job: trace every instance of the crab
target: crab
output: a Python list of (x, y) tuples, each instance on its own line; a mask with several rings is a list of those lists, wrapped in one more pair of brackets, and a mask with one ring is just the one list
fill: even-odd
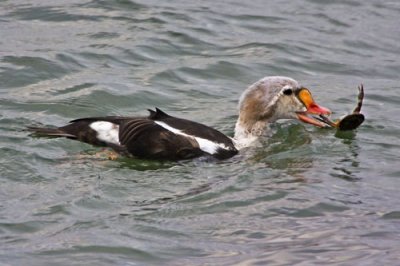
[(360, 113), (363, 101), (364, 95), (364, 89), (362, 83), (358, 88), (359, 93), (358, 94), (358, 99), (356, 107), (353, 109), (352, 113), (345, 116), (335, 121), (330, 120), (329, 118), (323, 115), (320, 115), (320, 116), (316, 118), (322, 122), (326, 123), (327, 125), (337, 129), (341, 131), (348, 131), (353, 130), (357, 128), (363, 123), (365, 119), (364, 115)]

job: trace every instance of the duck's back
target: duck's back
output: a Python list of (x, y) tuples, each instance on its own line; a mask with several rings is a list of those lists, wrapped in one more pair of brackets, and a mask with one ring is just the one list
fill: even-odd
[(44, 128), (29, 128), (33, 131), (38, 134), (57, 137), (66, 137), (99, 146), (108, 146), (119, 152), (129, 156), (150, 159), (157, 159), (176, 160), (192, 158), (208, 154), (220, 159), (228, 158), (234, 155), (238, 152), (233, 143), (232, 139), (215, 129), (189, 120), (172, 117), (156, 108), (156, 111), (149, 110), (151, 114), (147, 117), (119, 117), (115, 116), (84, 118), (71, 121), (68, 125), (54, 129)]

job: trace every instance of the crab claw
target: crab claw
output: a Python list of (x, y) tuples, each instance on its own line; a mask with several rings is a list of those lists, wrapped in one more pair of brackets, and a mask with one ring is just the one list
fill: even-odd
[(362, 83), (358, 88), (359, 92), (358, 95), (357, 104), (352, 113), (347, 115), (336, 121), (333, 121), (323, 115), (320, 115), (317, 119), (322, 122), (323, 122), (332, 127), (342, 131), (346, 131), (353, 130), (357, 128), (363, 123), (365, 119), (364, 115), (360, 113), (363, 101), (364, 95), (364, 89)]
[(358, 95), (357, 104), (354, 110), (353, 109), (353, 113), (360, 113), (363, 101), (364, 95), (364, 89), (363, 84), (362, 84), (358, 86), (359, 93)]

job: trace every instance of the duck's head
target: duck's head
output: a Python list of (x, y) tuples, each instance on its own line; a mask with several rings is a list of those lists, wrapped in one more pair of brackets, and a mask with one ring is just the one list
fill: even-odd
[(298, 82), (291, 78), (285, 77), (274, 76), (264, 78), (255, 83), (245, 90), (240, 99), (239, 106), (239, 117), (237, 126), (241, 126), (245, 130), (249, 131), (253, 130), (254, 125), (270, 123), (280, 119), (297, 119), (303, 122), (311, 124), (318, 127), (323, 127), (326, 125), (311, 116), (328, 115), (331, 113), (329, 109), (318, 105), (314, 101), (310, 91), (306, 88), (301, 86)]

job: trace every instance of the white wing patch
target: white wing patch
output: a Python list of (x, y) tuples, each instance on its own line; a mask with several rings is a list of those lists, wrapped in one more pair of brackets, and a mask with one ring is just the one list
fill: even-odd
[(195, 139), (198, 143), (201, 150), (207, 153), (211, 154), (215, 154), (218, 150), (218, 149), (222, 149), (229, 150), (229, 147), (221, 143), (218, 143), (202, 138), (187, 134), (178, 129), (174, 128), (163, 122), (159, 121), (154, 121), (155, 123), (168, 130), (178, 135), (184, 136), (186, 137)]
[(97, 138), (102, 141), (115, 144), (120, 145), (119, 138), (119, 125), (110, 122), (104, 121), (98, 121), (90, 124), (90, 128), (91, 128), (97, 132)]

